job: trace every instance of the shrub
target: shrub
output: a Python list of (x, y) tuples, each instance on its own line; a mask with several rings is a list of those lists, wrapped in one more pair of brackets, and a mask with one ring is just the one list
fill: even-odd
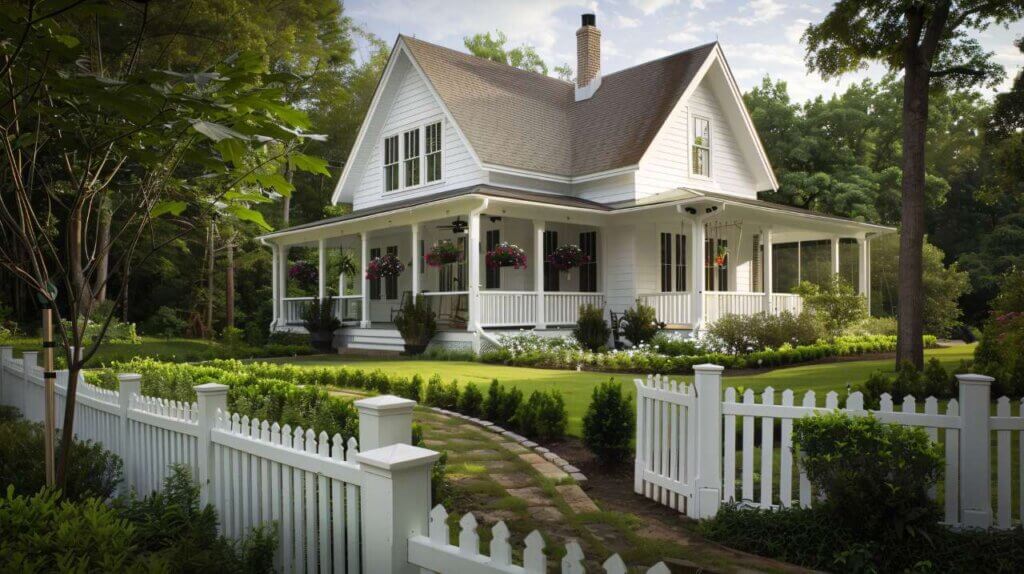
[(1015, 398), (1024, 396), (1024, 268), (1013, 268), (1002, 280), (999, 294), (993, 304), (992, 316), (985, 324), (980, 341), (975, 350), (975, 365), (980, 372), (995, 378), (993, 385), (993, 392), (996, 396), (1007, 395)]
[(228, 326), (223, 329), (221, 335), (221, 342), (225, 345), (231, 347), (238, 347), (244, 345), (244, 331), (240, 328)]
[(514, 421), (517, 429), (526, 436), (543, 441), (559, 440), (564, 438), (568, 422), (568, 414), (561, 392), (551, 389), (543, 391), (533, 391), (526, 402), (521, 404), (516, 412)]
[(649, 342), (658, 332), (660, 327), (657, 323), (656, 310), (652, 307), (644, 304), (637, 299), (636, 306), (626, 309), (622, 315), (620, 323), (623, 334), (627, 340), (635, 346)]
[(897, 367), (896, 376), (892, 384), (892, 395), (894, 402), (900, 402), (906, 395), (911, 395), (919, 399), (925, 397), (926, 392), (925, 383), (920, 371), (910, 362), (904, 361)]
[(508, 390), (495, 379), (490, 384), (484, 403), (484, 410), (486, 418), (500, 425), (511, 426), (522, 401), (522, 392), (516, 388)]
[(785, 311), (777, 315), (761, 312), (750, 315), (727, 314), (710, 326), (707, 334), (709, 346), (723, 351), (739, 354), (778, 349), (785, 345), (812, 345), (824, 334), (820, 324), (814, 315), (805, 312), (798, 315)]
[(649, 343), (656, 351), (665, 355), (676, 357), (681, 356), (692, 356), (700, 354), (704, 351), (696, 340), (682, 337), (673, 337), (663, 332), (656, 335)]
[(593, 351), (596, 351), (606, 346), (610, 336), (611, 331), (604, 317), (604, 308), (586, 304), (580, 306), (578, 319), (573, 334), (575, 338), (583, 348)]
[(444, 383), (439, 375), (435, 374), (428, 382), (424, 401), (428, 405), (445, 409), (452, 410), (457, 409), (459, 398), (459, 390), (457, 382), (454, 380), (447, 384)]
[(303, 325), (309, 334), (322, 333), (332, 333), (342, 325), (334, 312), (334, 300), (330, 298), (319, 299), (314, 298), (304, 310), (302, 317)]
[(835, 522), (856, 535), (871, 540), (901, 539), (919, 534), (938, 523), (940, 512), (937, 504), (929, 498), (928, 491), (937, 481), (942, 462), (938, 449), (923, 429), (894, 424), (883, 424), (873, 417), (849, 417), (841, 412), (799, 419), (794, 424), (794, 450), (800, 450), (802, 464), (812, 485), (826, 497), (821, 506)]
[(415, 298), (407, 298), (402, 306), (393, 318), (393, 323), (400, 333), (406, 345), (425, 347), (435, 335), (437, 329), (436, 316), (430, 305), (422, 294), (418, 294)]
[(925, 395), (935, 397), (939, 399), (948, 399), (957, 396), (958, 392), (958, 386), (955, 377), (948, 372), (937, 358), (933, 357), (928, 362), (923, 373), (924, 377)]
[[(167, 306), (162, 306), (142, 324), (143, 333), (150, 336), (169, 338), (181, 336), (185, 331), (187, 325), (185, 321), (179, 317), (177, 312), (174, 308)], [(266, 329), (265, 324), (262, 328)]]
[(817, 316), (824, 326), (826, 331), (830, 338), (838, 337), (849, 327), (864, 318), (867, 313), (865, 298), (855, 292), (852, 286), (840, 274), (833, 274), (825, 285), (819, 285), (805, 281), (798, 286), (795, 292), (803, 297), (804, 306)]
[(482, 393), (476, 384), (468, 383), (463, 390), (459, 398), (457, 408), (458, 412), (473, 417), (479, 417), (483, 412), (483, 402), (484, 398)]
[(856, 389), (863, 394), (865, 409), (878, 410), (880, 406), (880, 401), (882, 393), (889, 393), (892, 397), (892, 380), (890, 376), (884, 372), (879, 370), (872, 373), (865, 382)]
[(603, 464), (613, 464), (626, 462), (630, 459), (631, 445), (635, 428), (635, 411), (631, 398), (623, 394), (621, 384), (609, 380), (598, 385), (593, 390), (590, 403), (583, 419), (583, 442)]
[[(30, 494), (37, 492), (45, 485), (44, 432), (41, 424), (23, 420), (15, 411), (10, 417), (0, 422), (0, 485), (14, 487), (17, 493)], [(75, 501), (95, 496), (103, 501), (113, 495), (115, 489), (122, 479), (122, 461), (117, 455), (104, 449), (101, 444), (90, 441), (73, 440), (72, 444), (64, 498)], [(58, 455), (62, 444), (58, 439)]]
[(880, 335), (893, 336), (897, 335), (897, 321), (895, 317), (875, 317), (869, 316), (852, 325), (847, 329), (846, 334), (851, 335)]

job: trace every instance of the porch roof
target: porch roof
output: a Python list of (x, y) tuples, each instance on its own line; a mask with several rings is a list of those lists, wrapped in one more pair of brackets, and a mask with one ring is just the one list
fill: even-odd
[(544, 193), (487, 185), (475, 185), (450, 191), (388, 203), (339, 216), (293, 226), (260, 236), (260, 240), (273, 240), (310, 230), (382, 216), (417, 207), (431, 206), (458, 199), (473, 197), (490, 198), (535, 203), (556, 208), (587, 211), (597, 214), (607, 214), (633, 212), (650, 209), (688, 205), (705, 201), (743, 206), (761, 211), (774, 212), (810, 218), (823, 222), (830, 221), (876, 233), (883, 234), (895, 232), (893, 227), (867, 223), (848, 218), (824, 214), (796, 207), (760, 200), (713, 192), (681, 189), (652, 200), (604, 204), (572, 196)]

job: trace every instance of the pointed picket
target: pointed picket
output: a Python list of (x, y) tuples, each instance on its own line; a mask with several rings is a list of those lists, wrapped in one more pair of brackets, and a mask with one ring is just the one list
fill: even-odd
[(471, 513), (466, 513), (459, 521), (460, 528), (459, 539), (459, 545), (460, 553), (465, 556), (477, 556), (479, 553), (479, 534), (476, 532), (478, 524), (475, 516)]
[(625, 564), (621, 557), (616, 553), (611, 556), (602, 564), (602, 568), (605, 570), (606, 574), (627, 574), (627, 569)]
[(441, 546), (449, 544), (449, 528), (447, 522), (448, 514), (446, 510), (442, 505), (438, 504), (430, 511), (428, 530), (430, 539), (433, 544)]
[(492, 529), (492, 539), (490, 543), (490, 555), (491, 563), (497, 566), (507, 566), (511, 564), (511, 547), (509, 543), (510, 532), (504, 521), (499, 521)]
[(547, 571), (547, 558), (544, 553), (545, 543), (541, 534), (537, 530), (533, 530), (525, 539), (524, 561), (523, 567), (526, 572), (530, 574), (545, 574)]
[(561, 562), (561, 566), (562, 574), (585, 574), (585, 568), (582, 563), (584, 555), (578, 542), (574, 540), (570, 540), (566, 545), (566, 553)]
[(659, 562), (647, 570), (647, 574), (671, 574), (670, 570), (664, 562)]

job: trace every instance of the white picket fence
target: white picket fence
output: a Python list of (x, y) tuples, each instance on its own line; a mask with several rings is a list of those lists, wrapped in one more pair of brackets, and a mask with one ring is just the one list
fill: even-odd
[[(838, 393), (827, 393), (824, 406), (819, 408), (815, 392), (808, 391), (797, 405), (793, 391), (785, 390), (777, 397), (775, 389), (767, 388), (758, 396), (748, 388), (740, 398), (734, 388), (721, 389), (722, 366), (702, 365), (695, 367), (695, 384), (679, 383), (663, 376), (649, 376), (646, 381), (637, 378), (637, 444), (634, 485), (636, 492), (700, 519), (715, 516), (721, 502), (743, 501), (766, 509), (794, 506), (810, 507), (816, 497), (793, 449), (792, 433), (794, 419), (840, 409)], [(959, 398), (950, 400), (942, 413), (934, 396), (926, 399), (921, 410), (915, 397), (906, 396), (897, 411), (889, 394), (882, 395), (880, 410), (865, 410), (861, 393), (850, 393), (842, 410), (853, 416), (872, 415), (882, 421), (924, 428), (932, 440), (941, 442), (944, 450), (944, 470), (941, 479), (945, 523), (980, 528), (1009, 528), (1024, 518), (1024, 400), (1012, 406), (1007, 396), (997, 400), (995, 417), (990, 415), (990, 377), (968, 374), (959, 376)], [(1014, 478), (1012, 448), (1015, 433), (1018, 443), (1016, 482)], [(995, 460), (996, 503), (992, 507), (992, 456)], [(761, 444), (755, 445), (755, 425), (760, 422)], [(1011, 506), (1015, 487), (1020, 501), (1016, 510)], [(776, 420), (779, 425), (779, 440), (776, 446)], [(989, 448), (995, 433), (995, 449)]]
[[(464, 515), (458, 546), (449, 544), (444, 508), (431, 509), (431, 470), (440, 453), (410, 445), (414, 401), (384, 394), (354, 402), (359, 414), (359, 440), (243, 416), (227, 411), (227, 386), (215, 383), (195, 386), (198, 402), (184, 403), (141, 395), (141, 375), (119, 374), (119, 391), (98, 388), (79, 378), (75, 414), (75, 434), (79, 439), (96, 441), (122, 458), (124, 465), (124, 488), (143, 494), (161, 490), (173, 464), (189, 465), (199, 484), (201, 501), (218, 509), (221, 533), (237, 539), (261, 524), (274, 523), (280, 537), (275, 567), (281, 572), (396, 573), (446, 572), (507, 574), (545, 572), (542, 535), (535, 531), (526, 537), (527, 559), (523, 566), (512, 565), (506, 525), (496, 525), (490, 555), (480, 555), (473, 514)], [(14, 359), (11, 347), (0, 347), (0, 404), (17, 407), (28, 420), (42, 421), (44, 413), (44, 380), (36, 352), (25, 352), (22, 359)], [(578, 544), (570, 541), (561, 572), (582, 573), (583, 552)], [(58, 425), (64, 408), (67, 389), (67, 371), (58, 371), (56, 385)], [(603, 563), (608, 574), (624, 574), (627, 569), (616, 554)], [(668, 572), (662, 563), (647, 571), (660, 574)]]

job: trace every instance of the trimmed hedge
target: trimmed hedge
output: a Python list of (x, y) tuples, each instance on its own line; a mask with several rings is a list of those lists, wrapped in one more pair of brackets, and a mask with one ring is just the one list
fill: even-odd
[[(581, 368), (607, 372), (616, 372), (678, 374), (690, 374), (694, 365), (712, 363), (733, 369), (778, 367), (835, 357), (891, 352), (896, 349), (896, 336), (840, 336), (834, 341), (793, 347), (785, 346), (776, 350), (755, 352), (741, 355), (718, 353), (684, 356), (669, 356), (647, 351), (615, 351), (607, 353), (573, 352), (550, 352), (534, 351), (516, 355), (507, 350), (492, 351), (482, 355), (481, 360), (486, 363), (530, 367), (569, 369)], [(936, 337), (926, 334), (924, 341), (926, 347), (935, 347)]]

